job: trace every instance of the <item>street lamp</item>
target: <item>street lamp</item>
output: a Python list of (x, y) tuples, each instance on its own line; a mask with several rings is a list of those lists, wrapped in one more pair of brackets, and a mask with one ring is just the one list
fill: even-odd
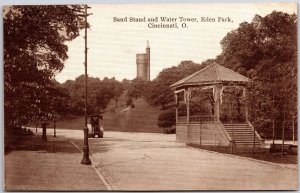
[(89, 165), (91, 164), (91, 160), (89, 158), (89, 152), (88, 135), (87, 118), (87, 5), (85, 5), (85, 38), (84, 36), (85, 42), (85, 63), (84, 61), (85, 69), (85, 126), (83, 130), (84, 132), (84, 138), (83, 153), (83, 157), (80, 164)]

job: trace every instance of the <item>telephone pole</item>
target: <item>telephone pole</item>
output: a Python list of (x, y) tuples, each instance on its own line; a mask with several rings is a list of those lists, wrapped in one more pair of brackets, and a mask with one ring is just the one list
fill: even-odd
[(89, 152), (88, 135), (87, 118), (87, 82), (87, 46), (87, 5), (85, 5), (85, 37), (84, 35), (85, 43), (85, 63), (84, 61), (85, 69), (85, 126), (83, 130), (84, 132), (84, 138), (83, 153), (83, 157), (80, 164), (89, 165), (91, 164), (91, 160), (89, 158)]

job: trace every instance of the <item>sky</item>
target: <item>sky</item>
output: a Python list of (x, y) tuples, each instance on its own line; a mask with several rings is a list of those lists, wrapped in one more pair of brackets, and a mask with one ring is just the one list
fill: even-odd
[[(102, 79), (106, 77), (110, 78), (114, 77), (119, 80), (123, 80), (125, 78), (130, 80), (136, 78), (136, 53), (145, 53), (147, 39), (151, 49), (151, 59), (150, 75), (152, 81), (162, 69), (178, 65), (181, 61), (190, 60), (200, 63), (208, 59), (214, 58), (222, 52), (220, 41), (225, 37), (228, 32), (238, 28), (239, 24), (245, 21), (250, 23), (256, 14), (263, 16), (270, 14), (273, 10), (289, 13), (297, 13), (297, 8), (295, 3), (244, 3), (236, 4), (230, 3), (224, 4), (210, 4), (200, 3), (196, 4), (107, 4), (88, 5), (92, 8), (87, 11), (93, 14), (87, 18), (91, 26), (88, 30), (88, 75)], [(65, 66), (63, 70), (57, 74), (55, 78), (62, 83), (69, 79), (73, 80), (80, 75), (84, 73), (84, 30), (81, 35), (71, 42), (67, 42), (69, 58), (65, 62)], [(170, 17), (177, 21), (166, 22), (165, 24), (170, 24), (177, 23), (178, 28), (149, 28), (147, 24), (153, 23), (147, 21), (150, 18), (156, 19), (157, 16), (159, 21), (154, 24), (161, 24), (161, 17)], [(146, 22), (129, 22), (130, 17), (135, 18), (145, 18)], [(180, 22), (180, 17), (187, 18), (197, 18), (191, 22)], [(114, 22), (114, 18), (124, 18), (127, 17), (127, 22)], [(218, 21), (218, 17), (226, 19), (226, 22)], [(184, 23), (188, 26), (183, 28)]]

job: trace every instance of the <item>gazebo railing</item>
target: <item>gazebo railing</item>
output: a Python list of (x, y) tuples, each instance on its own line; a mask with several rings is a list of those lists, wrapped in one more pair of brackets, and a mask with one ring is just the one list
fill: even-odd
[(208, 123), (217, 122), (218, 120), (217, 121), (217, 116), (213, 115), (192, 115), (194, 116), (190, 116), (190, 122), (193, 123)]
[(187, 119), (187, 117), (185, 116), (178, 116), (177, 121), (179, 123), (186, 123)]
[[(213, 123), (218, 122), (217, 116), (213, 115), (192, 115), (194, 116), (190, 116), (190, 123)], [(177, 121), (177, 123), (186, 123), (187, 119), (187, 117), (185, 116), (178, 116)]]

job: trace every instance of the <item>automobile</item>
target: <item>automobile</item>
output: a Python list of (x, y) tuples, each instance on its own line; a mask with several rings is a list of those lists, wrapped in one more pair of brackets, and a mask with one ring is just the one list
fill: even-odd
[(104, 128), (100, 125), (99, 120), (100, 118), (102, 121), (102, 116), (100, 115), (92, 115), (88, 116), (90, 120), (90, 122), (88, 125), (87, 124), (89, 133), (88, 136), (90, 137), (94, 137), (94, 139), (97, 135), (98, 138), (103, 138), (104, 134)]

